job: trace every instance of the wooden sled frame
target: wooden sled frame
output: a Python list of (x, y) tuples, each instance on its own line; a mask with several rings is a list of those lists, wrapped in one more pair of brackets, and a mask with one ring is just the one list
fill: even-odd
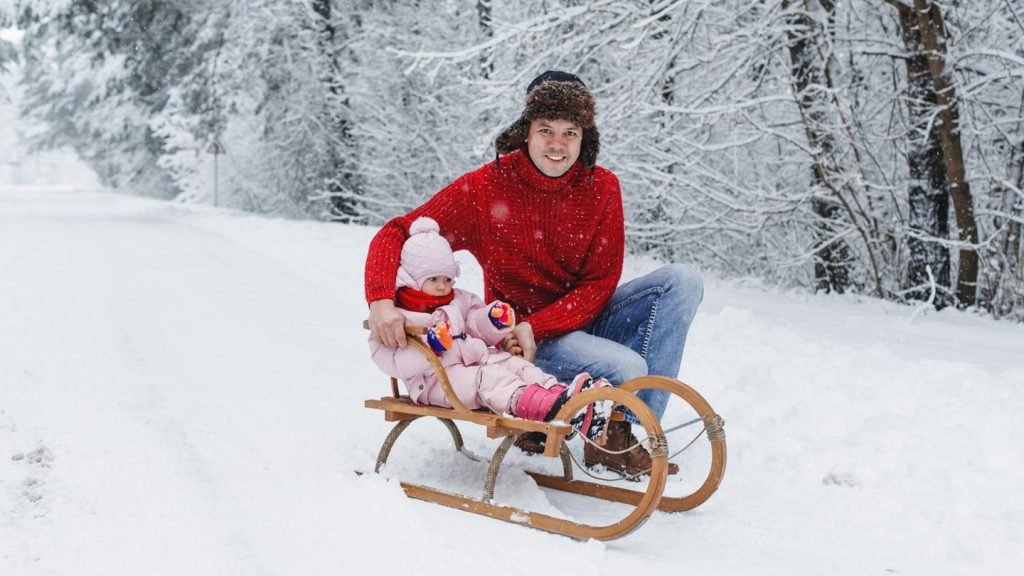
[[(660, 376), (649, 376), (634, 379), (615, 388), (608, 387), (588, 390), (571, 398), (551, 422), (538, 422), (495, 414), (487, 410), (471, 410), (459, 400), (440, 361), (420, 338), (426, 333), (426, 328), (406, 326), (407, 342), (424, 356), (435, 372), (452, 408), (419, 405), (400, 395), (397, 380), (391, 377), (391, 396), (366, 400), (365, 407), (384, 411), (385, 420), (397, 423), (385, 440), (377, 459), (375, 472), (379, 472), (397, 439), (412, 422), (423, 417), (436, 417), (449, 429), (457, 451), (462, 451), (463, 440), (454, 421), (463, 421), (485, 426), (488, 438), (505, 438), (491, 459), (481, 498), (476, 499), (424, 486), (401, 482), (402, 489), (411, 497), (579, 539), (611, 540), (627, 535), (642, 525), (655, 510), (675, 512), (693, 509), (708, 499), (721, 483), (726, 463), (726, 443), (722, 420), (696, 391), (678, 380)], [(591, 402), (608, 400), (628, 408), (639, 420), (647, 433), (652, 462), (649, 481), (644, 493), (598, 483), (573, 479), (571, 457), (563, 439), (573, 431), (567, 423), (571, 416)], [(585, 524), (495, 503), (493, 497), (495, 482), (505, 455), (519, 435), (531, 432), (546, 433), (545, 456), (562, 458), (563, 475), (555, 476), (526, 471), (540, 486), (631, 505), (634, 509), (618, 522), (603, 526)], [(668, 471), (669, 447), (660, 423), (645, 403), (635, 396), (635, 392), (650, 388), (664, 390), (681, 398), (697, 412), (711, 445), (711, 461), (706, 479), (693, 493), (679, 497), (664, 497)]]

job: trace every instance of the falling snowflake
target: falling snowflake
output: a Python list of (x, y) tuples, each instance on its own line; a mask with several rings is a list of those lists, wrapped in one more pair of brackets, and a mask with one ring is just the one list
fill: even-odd
[(509, 206), (505, 202), (499, 201), (495, 201), (490, 208), (492, 218), (498, 221), (504, 220), (508, 218), (510, 211)]

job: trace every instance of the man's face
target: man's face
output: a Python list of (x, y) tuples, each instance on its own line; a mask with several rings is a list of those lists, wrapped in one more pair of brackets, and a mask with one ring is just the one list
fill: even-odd
[(583, 133), (579, 126), (567, 120), (555, 119), (536, 119), (531, 122), (527, 139), (528, 152), (535, 166), (545, 175), (551, 177), (559, 177), (566, 173), (579, 157)]

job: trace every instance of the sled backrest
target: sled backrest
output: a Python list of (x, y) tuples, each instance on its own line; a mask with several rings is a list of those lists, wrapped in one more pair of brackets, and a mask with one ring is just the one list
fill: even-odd
[[(456, 394), (440, 361), (431, 349), (420, 338), (426, 335), (427, 329), (423, 327), (405, 325), (405, 332), (407, 336), (407, 343), (418, 351), (427, 361), (437, 376), (444, 392), (446, 398), (456, 412), (465, 415), (469, 415), (473, 412), (462, 403)], [(400, 397), (397, 380), (392, 377), (391, 382), (392, 396), (396, 398)], [(369, 330), (368, 321), (362, 321), (363, 328)]]

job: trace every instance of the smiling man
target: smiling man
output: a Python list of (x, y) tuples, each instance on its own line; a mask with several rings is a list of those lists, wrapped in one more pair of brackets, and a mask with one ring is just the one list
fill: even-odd
[[(563, 382), (584, 371), (618, 384), (647, 374), (677, 377), (689, 326), (704, 293), (701, 275), (686, 265), (670, 265), (618, 287), (626, 243), (619, 181), (612, 172), (596, 165), (600, 138), (593, 95), (577, 75), (548, 70), (529, 84), (524, 112), (496, 140), (497, 159), (458, 178), (418, 208), (385, 224), (371, 243), (366, 263), (365, 287), (372, 337), (389, 346), (405, 346), (404, 317), (395, 310), (394, 302), (400, 253), (412, 222), (421, 215), (435, 219), (454, 250), (467, 249), (480, 263), (484, 271), (485, 301), (501, 300), (513, 306), (519, 322), (502, 346), (511, 353), (520, 354)], [(651, 458), (644, 449), (624, 451), (637, 442), (631, 432), (632, 415), (619, 413), (609, 422), (607, 453), (586, 445), (585, 458), (588, 465), (603, 465), (632, 475), (650, 469)], [(660, 419), (664, 412), (669, 393), (646, 389), (638, 394)], [(524, 451), (542, 451), (542, 434), (517, 443)]]
[(531, 122), (527, 139), (527, 146), (530, 158), (536, 168), (549, 177), (557, 178), (563, 175), (574, 164), (580, 153), (582, 129), (574, 123), (569, 121), (556, 119), (536, 119)]

